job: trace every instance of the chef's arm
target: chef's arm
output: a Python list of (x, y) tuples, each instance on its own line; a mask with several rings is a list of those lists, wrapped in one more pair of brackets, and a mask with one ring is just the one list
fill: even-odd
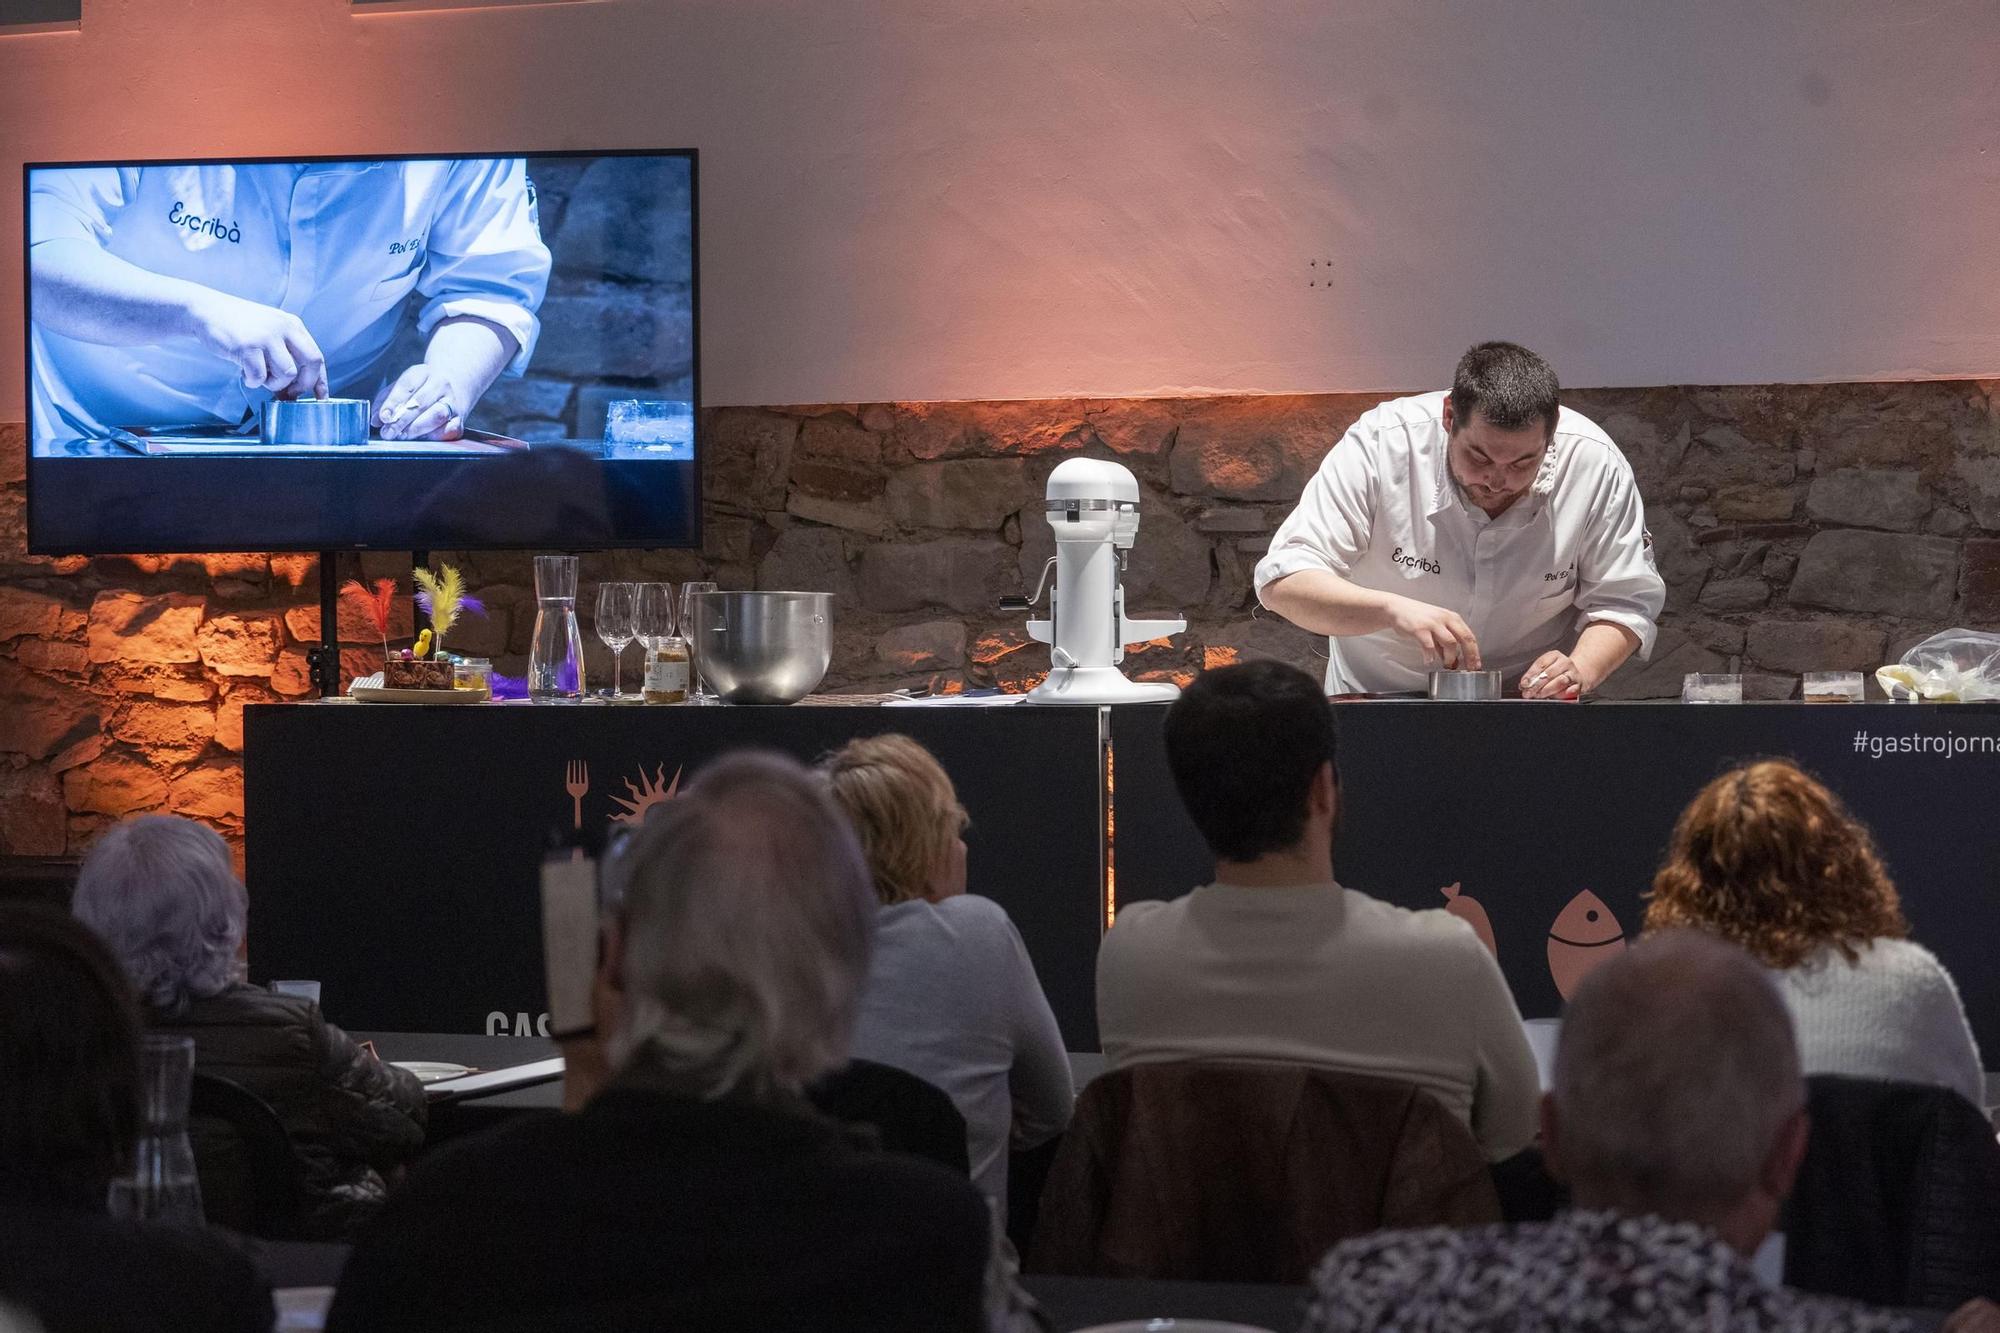
[(1257, 595), (1263, 605), (1304, 630), (1334, 636), (1360, 635), (1391, 629), (1418, 642), (1427, 664), (1479, 669), (1482, 665), (1476, 635), (1457, 613), (1400, 595), (1361, 587), (1329, 569), (1298, 569), (1263, 586)]
[(1582, 692), (1594, 689), (1600, 684), (1640, 647), (1640, 639), (1635, 633), (1621, 625), (1607, 621), (1592, 621), (1584, 629), (1570, 655), (1579, 672)]
[(452, 403), (458, 415), (468, 415), (519, 350), (514, 336), (493, 322), (474, 316), (455, 316), (442, 319), (433, 330), (425, 355), (425, 363), (444, 374), (456, 392)]
[(211, 290), (190, 281), (154, 274), (113, 255), (91, 241), (71, 238), (41, 242), (30, 250), (35, 322), (62, 336), (90, 343), (119, 346), (152, 344), (195, 334), (194, 308)]
[(326, 375), (323, 355), (305, 325), (293, 315), (186, 280), (156, 274), (113, 255), (91, 240), (64, 238), (38, 243), (30, 250), (35, 322), (57, 334), (85, 342), (115, 346), (145, 346), (189, 338), (238, 367), (246, 386), (284, 394), (325, 393)]

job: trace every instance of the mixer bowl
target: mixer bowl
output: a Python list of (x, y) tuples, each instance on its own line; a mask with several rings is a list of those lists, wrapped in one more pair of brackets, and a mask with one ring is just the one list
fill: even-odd
[(788, 704), (797, 702), (819, 685), (829, 665), (832, 648), (832, 594), (782, 591), (726, 592), (695, 593), (691, 626), (687, 632), (699, 669), (708, 684), (727, 704)]
[(264, 405), (260, 435), (266, 445), (365, 445), (368, 440), (369, 401), (357, 398), (302, 398), (297, 400), (273, 399)]

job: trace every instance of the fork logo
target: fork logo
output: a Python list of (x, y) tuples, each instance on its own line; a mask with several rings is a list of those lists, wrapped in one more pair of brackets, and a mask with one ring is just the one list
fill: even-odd
[(576, 759), (568, 761), (565, 772), (565, 791), (573, 801), (573, 829), (579, 831), (583, 828), (582, 799), (590, 790), (589, 766), (586, 760)]

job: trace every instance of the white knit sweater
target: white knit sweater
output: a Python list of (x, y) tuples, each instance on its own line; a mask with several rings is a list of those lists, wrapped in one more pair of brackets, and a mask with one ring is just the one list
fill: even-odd
[(1984, 1069), (1953, 980), (1931, 952), (1908, 940), (1877, 939), (1851, 963), (1830, 946), (1798, 966), (1774, 973), (1794, 1018), (1805, 1074), (1826, 1073), (1889, 1079), (1951, 1088), (1984, 1109)]

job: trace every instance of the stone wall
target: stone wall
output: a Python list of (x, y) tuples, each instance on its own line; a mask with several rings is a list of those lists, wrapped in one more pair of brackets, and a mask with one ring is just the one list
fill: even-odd
[[(705, 542), (701, 551), (622, 552), (585, 557), (584, 589), (604, 578), (717, 579), (723, 586), (833, 590), (839, 597), (830, 690), (1032, 685), (1048, 660), (997, 599), (1032, 584), (1053, 544), (1036, 508), (1049, 469), (1085, 450), (1124, 461), (1141, 479), (1144, 517), (1127, 587), (1134, 614), (1186, 612), (1189, 634), (1135, 651), (1129, 662), (1138, 675), (1185, 680), (1204, 666), (1265, 654), (1315, 666), (1318, 643), (1254, 608), (1249, 571), (1325, 450), (1375, 396), (733, 407), (706, 413)], [(1683, 672), (1741, 666), (1758, 698), (1788, 696), (1803, 669), (1875, 666), (1939, 627), (2000, 628), (2000, 384), (1938, 383), (1576, 391), (1568, 400), (1609, 429), (1638, 472), (1670, 597), (1656, 654), (1613, 677), (1605, 693), (1625, 698), (1674, 696)], [(308, 694), (303, 645), (317, 637), (315, 560), (299, 555), (34, 559), (24, 551), (23, 430), (0, 427), (0, 855), (73, 855), (108, 821), (142, 810), (179, 810), (240, 836), (242, 705)], [(458, 561), (491, 610), (453, 633), (453, 646), (521, 671), (534, 614), (525, 553), (438, 554)], [(407, 558), (373, 553), (350, 572), (407, 576)], [(344, 654), (348, 672), (371, 670), (380, 651), (359, 646)], [(604, 679), (605, 651), (592, 641), (591, 670)], [(364, 626), (343, 624), (349, 642), (369, 642)], [(627, 651), (627, 687), (636, 687), (636, 655)]]

